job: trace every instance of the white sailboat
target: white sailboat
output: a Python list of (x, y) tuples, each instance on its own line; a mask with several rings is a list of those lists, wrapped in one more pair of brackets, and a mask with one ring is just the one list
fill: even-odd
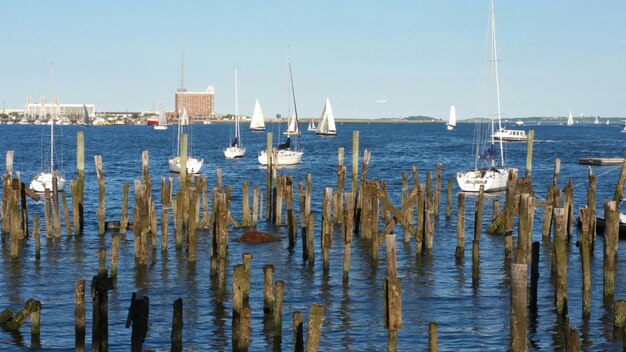
[(336, 136), (337, 133), (336, 128), (334, 116), (330, 102), (328, 97), (327, 97), (319, 123), (316, 129), (316, 134), (324, 136)]
[(167, 130), (167, 120), (164, 112), (162, 108), (159, 115), (158, 123), (155, 125), (153, 125), (153, 129), (156, 130)]
[(264, 115), (263, 114), (261, 106), (258, 100), (258, 98), (255, 102), (255, 104), (253, 113), (249, 129), (251, 131), (265, 131)]
[(445, 125), (447, 126), (447, 130), (452, 131), (456, 126), (456, 110), (454, 105), (451, 105), (450, 110), (449, 116), (449, 120), (447, 124)]
[[(57, 107), (54, 101), (54, 66), (51, 64), (51, 89), (52, 101), (50, 115), (51, 115), (50, 132), (50, 169), (43, 171), (34, 177), (30, 184), (31, 189), (38, 193), (44, 193), (46, 189), (53, 190), (53, 177), (55, 172), (54, 157), (54, 131), (55, 119), (57, 116)], [(62, 176), (57, 174), (57, 183), (56, 181), (57, 191), (64, 191), (66, 181)]]
[[(483, 185), (485, 192), (491, 192), (505, 189), (510, 169), (506, 166), (502, 139), (498, 139), (500, 155), (500, 165), (497, 165), (497, 154), (494, 135), (495, 123), (495, 117), (498, 117), (498, 123), (500, 126), (500, 100), (497, 53), (496, 44), (495, 17), (494, 10), (494, 1), (491, 0), (490, 15), (490, 33), (492, 76), (492, 110), (490, 127), (491, 131), (491, 139), (482, 145), (476, 142), (475, 163), (474, 168), (466, 172), (459, 171), (456, 176), (459, 187), (464, 191), (469, 192), (478, 192)], [(481, 168), (478, 165), (479, 161), (487, 165)], [(481, 124), (477, 124), (476, 128), (480, 128)]]
[(311, 118), (307, 127), (307, 131), (316, 131), (317, 129), (316, 123), (314, 118)]
[(569, 126), (570, 126), (574, 125), (574, 121), (573, 116), (570, 110), (568, 117), (566, 125)]
[(229, 159), (242, 158), (245, 154), (245, 148), (242, 143), (240, 130), (238, 110), (237, 74), (237, 70), (235, 70), (235, 128), (234, 137), (229, 146), (224, 149), (224, 154), (225, 158)]
[(88, 126), (91, 124), (89, 114), (86, 105), (83, 105), (83, 114), (81, 123), (78, 125), (83, 126)]
[(293, 114), (288, 120), (288, 125), (287, 130), (283, 132), (283, 134), (288, 135), (300, 135), (301, 133), (297, 120), (297, 118), (296, 114)]
[[(278, 159), (273, 161), (274, 164), (280, 166), (293, 165), (300, 164), (303, 156), (303, 150), (299, 138), (300, 132), (298, 128), (298, 118), (295, 93), (290, 57), (288, 49), (288, 66), (292, 97), (294, 106), (294, 114), (290, 124), (292, 127), (292, 133), (287, 133), (288, 136), (285, 142), (279, 145), (276, 155)], [(268, 160), (267, 150), (262, 150), (258, 156), (258, 161), (262, 166), (267, 166)], [(292, 147), (291, 135), (294, 135), (295, 141), (294, 145)]]
[(595, 116), (594, 123), (595, 124), (597, 125), (601, 123), (600, 122), (598, 116)]
[[(179, 111), (178, 127), (177, 132), (177, 148), (176, 155), (172, 158), (168, 160), (170, 171), (176, 173), (180, 173), (181, 169), (181, 157), (180, 153), (181, 149), (181, 138), (183, 134), (187, 134), (190, 138), (191, 127), (185, 106), (185, 99), (183, 94), (183, 99), (181, 99), (182, 105), (182, 111)], [(187, 138), (187, 145), (185, 146), (187, 150), (186, 169), (188, 174), (194, 174), (199, 173), (201, 168), (203, 165), (203, 159), (198, 159), (191, 156), (192, 151), (187, 147), (190, 145)], [(184, 51), (181, 49), (181, 87), (180, 89), (181, 95), (184, 91)]]

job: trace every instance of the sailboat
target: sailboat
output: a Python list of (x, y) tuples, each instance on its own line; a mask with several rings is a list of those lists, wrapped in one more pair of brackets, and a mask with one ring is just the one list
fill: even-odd
[[(468, 171), (459, 171), (456, 176), (459, 187), (464, 191), (469, 192), (479, 192), (482, 185), (485, 192), (491, 192), (505, 189), (509, 172), (514, 169), (508, 168), (505, 163), (503, 143), (501, 138), (497, 140), (499, 145), (500, 157), (500, 165), (497, 165), (497, 152), (495, 144), (496, 140), (494, 136), (495, 123), (494, 119), (497, 117), (499, 127), (501, 118), (500, 109), (500, 100), (497, 53), (496, 46), (495, 18), (494, 7), (494, 1), (491, 0), (490, 15), (490, 30), (492, 86), (492, 102), (491, 107), (492, 111), (490, 125), (491, 133), (491, 137), (490, 141), (484, 141), (490, 145), (476, 143), (475, 163), (474, 168)], [(478, 161), (485, 163), (486, 167), (478, 168)], [(481, 123), (477, 123), (476, 128), (480, 128)]]
[[(300, 163), (303, 156), (303, 153), (299, 138), (298, 119), (295, 92), (289, 52), (288, 49), (288, 66), (291, 89), (291, 94), (293, 99), (294, 109), (294, 114), (290, 122), (291, 129), (292, 133), (287, 133), (288, 136), (285, 142), (279, 145), (277, 149), (277, 160), (272, 161), (274, 164), (279, 166), (290, 165), (295, 165)], [(258, 160), (261, 165), (266, 166), (268, 162), (267, 150), (262, 150), (258, 156)], [(295, 145), (292, 146), (291, 139), (291, 135), (295, 135)]]
[(87, 108), (86, 109), (86, 105), (83, 105), (83, 113), (82, 120), (80, 124), (80, 126), (88, 126), (91, 124)]
[[(31, 189), (38, 193), (44, 193), (46, 189), (53, 190), (53, 174), (55, 173), (54, 156), (54, 130), (55, 120), (57, 113), (57, 107), (54, 101), (54, 67), (52, 64), (51, 69), (51, 87), (52, 103), (50, 104), (51, 108), (50, 131), (50, 170), (43, 171), (34, 177), (30, 184)], [(57, 191), (64, 191), (66, 180), (61, 176), (57, 174)]]
[(159, 115), (158, 123), (154, 125), (153, 124), (153, 129), (156, 130), (166, 130), (167, 128), (167, 120), (164, 112), (162, 108)]
[(296, 114), (293, 114), (288, 120), (288, 125), (287, 130), (283, 132), (283, 134), (288, 135), (301, 135), (301, 130), (300, 132)]
[[(190, 126), (187, 112), (185, 108), (184, 85), (183, 81), (184, 73), (184, 51), (181, 49), (181, 86), (180, 90), (182, 97), (181, 101), (182, 103), (182, 111), (179, 112), (177, 135), (177, 147), (176, 156), (168, 160), (169, 167), (171, 172), (180, 173), (181, 169), (181, 157), (180, 155), (182, 139), (182, 135), (186, 133), (190, 136)], [(186, 169), (188, 174), (194, 174), (198, 173), (203, 165), (203, 159), (198, 159), (191, 156), (191, 150), (187, 147)], [(189, 146), (188, 139), (185, 147)]]
[(259, 104), (258, 98), (255, 102), (254, 110), (253, 113), (252, 118), (249, 129), (251, 131), (265, 131), (264, 115), (263, 114), (260, 103)]
[(231, 142), (229, 146), (224, 149), (224, 154), (225, 158), (229, 159), (242, 158), (245, 154), (245, 148), (242, 143), (240, 130), (238, 110), (238, 104), (237, 81), (237, 70), (235, 70), (235, 129), (234, 138)]
[(320, 121), (316, 129), (316, 134), (324, 136), (334, 136), (337, 134), (334, 116), (330, 102), (327, 96), (323, 110)]
[(569, 126), (570, 126), (574, 125), (574, 121), (573, 116), (570, 110), (568, 117), (566, 125)]
[(316, 123), (314, 118), (311, 118), (307, 127), (307, 131), (316, 131), (317, 129)]
[(452, 131), (456, 126), (456, 112), (455, 107), (453, 104), (450, 108), (449, 119), (448, 123), (446, 124), (447, 128), (447, 130)]
[(597, 125), (600, 124), (598, 116), (595, 116), (594, 123), (595, 124)]

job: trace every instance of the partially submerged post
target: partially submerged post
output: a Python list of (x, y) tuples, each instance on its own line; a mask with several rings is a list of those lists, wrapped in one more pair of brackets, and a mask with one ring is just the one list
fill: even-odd
[(102, 157), (101, 155), (96, 155), (94, 156), (99, 188), (98, 208), (97, 212), (98, 226), (98, 231), (99, 235), (103, 235), (105, 232), (105, 182), (103, 170)]

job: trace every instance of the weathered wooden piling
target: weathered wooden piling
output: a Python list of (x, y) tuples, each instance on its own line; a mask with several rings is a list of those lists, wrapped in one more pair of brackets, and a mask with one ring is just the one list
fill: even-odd
[(269, 211), (272, 207), (271, 208), (272, 200), (272, 171), (273, 167), (272, 162), (272, 157), (273, 153), (272, 146), (272, 132), (268, 132), (266, 138), (266, 148), (267, 164), (266, 183), (266, 221), (269, 221), (271, 218), (271, 212)]
[(455, 258), (463, 258), (464, 254), (465, 244), (465, 193), (460, 192), (457, 197), (458, 197), (457, 204), (458, 208), (457, 223), (457, 246), (455, 252)]
[[(421, 253), (424, 239), (425, 235), (425, 203), (426, 199), (425, 186), (424, 184), (417, 184), (418, 193), (417, 198), (417, 218), (415, 238), (416, 239), (415, 250), (417, 254)], [(416, 170), (414, 173), (414, 178), (416, 178), (417, 172)]]
[(128, 202), (130, 187), (129, 183), (124, 183), (123, 188), (122, 200), (121, 209), (121, 216), (119, 233), (124, 236), (127, 231), (129, 219), (128, 218)]
[(38, 215), (33, 216), (33, 235), (35, 243), (35, 256), (36, 260), (40, 260), (40, 219)]
[(108, 291), (114, 288), (113, 279), (108, 277), (106, 270), (101, 270), (97, 275), (92, 278), (91, 287), (92, 302), (93, 306), (92, 311), (92, 351), (97, 352), (104, 352), (108, 350)]
[(332, 238), (333, 224), (331, 215), (332, 189), (331, 187), (326, 187), (323, 197), (322, 214), (322, 218), (321, 245), (323, 256), (323, 267), (325, 271), (329, 269), (330, 252), (332, 245)]
[(615, 275), (617, 260), (619, 225), (619, 212), (616, 201), (609, 201), (604, 203), (604, 216), (605, 220), (604, 235), (604, 245), (603, 250), (604, 254), (603, 271), (603, 295), (606, 297), (612, 297), (614, 293), (615, 283)]
[(386, 235), (386, 252), (387, 276), (383, 283), (383, 299), (384, 321), (384, 327), (388, 330), (387, 351), (397, 351), (397, 334), (402, 326), (402, 310), (401, 287), (401, 282), (397, 275), (396, 250), (396, 235)]
[(274, 328), (274, 340), (282, 340), (282, 311), (283, 301), (284, 281), (280, 280), (275, 283), (275, 299), (273, 312)]
[(294, 311), (293, 316), (294, 348), (294, 352), (303, 352), (304, 345), (303, 336), (303, 316), (301, 311)]
[[(77, 131), (76, 162), (77, 180), (76, 178), (75, 187), (71, 189), (73, 198), (73, 206), (74, 228), (77, 233), (82, 232), (84, 224), (83, 216), (84, 214), (84, 135), (83, 131)], [(77, 196), (74, 198), (74, 193)]]
[(348, 279), (349, 272), (350, 266), (351, 246), (353, 234), (353, 226), (354, 204), (354, 200), (353, 193), (345, 193), (346, 206), (344, 210), (344, 216), (343, 231), (342, 235), (344, 243), (343, 275), (343, 279), (344, 281)]
[(520, 197), (520, 202), (518, 232), (518, 248), (523, 256), (523, 261), (519, 258), (515, 258), (517, 263), (529, 263), (531, 258), (532, 234), (532, 221), (534, 210), (533, 204), (534, 198), (526, 193), (522, 193)]
[(75, 351), (80, 352), (84, 351), (85, 339), (86, 332), (85, 325), (86, 318), (85, 315), (85, 280), (77, 280), (75, 287)]
[(496, 219), (500, 213), (499, 205), (499, 201), (498, 199), (494, 199), (492, 203), (492, 222), (495, 222)]
[(310, 309), (308, 326), (307, 333), (306, 347), (305, 350), (307, 352), (317, 352), (319, 349), (319, 343), (321, 336), (321, 330), (323, 314), (324, 309), (322, 305), (312, 305)]
[(147, 334), (148, 329), (149, 309), (149, 298), (150, 297), (132, 292), (131, 301), (125, 327), (128, 328), (132, 326), (131, 341), (131, 352), (143, 352), (143, 343)]
[(517, 175), (516, 170), (512, 169), (509, 173), (506, 189), (504, 216), (504, 242), (505, 258), (510, 258), (513, 250), (513, 231), (515, 212), (515, 190), (517, 182)]
[(308, 260), (311, 264), (315, 259), (314, 244), (315, 240), (314, 231), (314, 216), (312, 212), (308, 214), (306, 230), (306, 239), (303, 243), (304, 260)]
[(111, 275), (115, 280), (117, 276), (117, 270), (119, 254), (119, 237), (121, 236), (116, 233), (115, 232), (112, 236), (111, 260)]
[(359, 131), (353, 131), (352, 148), (352, 171), (351, 192), (355, 197), (356, 202), (357, 186), (358, 173), (359, 157)]
[(425, 221), (425, 246), (427, 250), (431, 250), (433, 245), (434, 229), (434, 214), (435, 210), (434, 201), (435, 201), (432, 187), (432, 176), (430, 171), (427, 171), (426, 176), (426, 198)]
[(246, 284), (246, 276), (244, 264), (239, 264), (234, 266), (233, 281), (233, 293), (232, 303), (233, 307), (232, 322), (232, 333), (233, 349), (238, 351), (247, 350), (249, 343), (250, 319), (250, 310), (245, 296)]
[(589, 168), (588, 177), (587, 202), (587, 209), (588, 207), (590, 212), (589, 216), (591, 224), (589, 228), (590, 232), (590, 241), (589, 243), (592, 249), (594, 247), (596, 236), (596, 216), (597, 212), (596, 203), (596, 178), (592, 171), (591, 167)]
[(483, 209), (484, 197), (484, 185), (480, 185), (478, 196), (475, 206), (474, 227), (473, 240), (480, 241), (482, 230)]
[(167, 251), (168, 247), (168, 238), (169, 216), (169, 207), (171, 203), (172, 199), (172, 177), (167, 180), (162, 176), (161, 183), (161, 206), (162, 204), (161, 229), (162, 232), (161, 237), (161, 251)]
[(449, 178), (447, 182), (446, 201), (445, 219), (450, 219), (452, 214), (452, 200), (453, 184), (453, 180)]
[(242, 226), (247, 227), (247, 226), (251, 226), (252, 222), (251, 221), (250, 207), (249, 198), (249, 180), (248, 182), (247, 180), (243, 182), (242, 191)]
[(274, 215), (275, 225), (282, 225), (282, 211), (284, 198), (285, 184), (285, 176), (278, 176), (276, 180), (274, 210)]
[(269, 264), (263, 266), (264, 278), (264, 291), (263, 289), (264, 297), (264, 301), (263, 308), (264, 314), (269, 314), (273, 312), (274, 305), (275, 299), (273, 287), (273, 278), (274, 266)]
[(581, 227), (580, 248), (582, 275), (582, 311), (583, 317), (588, 318), (591, 312), (591, 279), (590, 256), (590, 252), (592, 240), (592, 230), (591, 226), (594, 226), (590, 215), (594, 212), (589, 208), (581, 208), (580, 211)]
[(259, 206), (262, 202), (258, 199), (260, 194), (258, 185), (255, 185), (253, 189), (253, 194), (252, 213), (251, 226), (256, 227), (258, 221), (260, 216), (261, 216)]
[(563, 208), (555, 208), (554, 213), (555, 232), (554, 241), (554, 253), (555, 275), (555, 296), (556, 310), (557, 314), (562, 316), (567, 314), (567, 251), (566, 210)]
[(537, 241), (532, 243), (532, 252), (531, 267), (530, 290), (529, 307), (534, 310), (538, 309), (537, 308), (537, 296), (539, 276), (539, 256), (540, 242)]
[(431, 352), (437, 352), (438, 350), (438, 323), (434, 322), (430, 322), (428, 326), (428, 351)]
[(614, 311), (615, 309), (614, 318), (614, 327), (617, 328), (624, 328), (626, 325), (626, 300), (615, 300), (614, 306), (615, 305)]
[(51, 194), (53, 214), (53, 221), (54, 235), (57, 239), (61, 237), (61, 216), (59, 204), (58, 176), (55, 170), (52, 177), (52, 192)]
[(171, 352), (181, 352), (183, 347), (182, 341), (183, 319), (183, 298), (179, 298), (173, 302), (173, 308), (172, 328), (171, 337)]
[[(2, 233), (9, 233), (10, 229), (9, 201), (11, 192), (5, 192), (2, 192), (1, 209), (2, 229)], [(13, 151), (7, 151), (5, 161), (6, 169), (5, 173), (2, 178), (2, 189), (5, 190), (11, 189), (12, 180), (13, 158)]]
[(51, 200), (51, 192), (47, 187), (44, 191), (44, 206), (45, 226), (46, 236), (48, 239), (52, 237), (53, 233), (52, 213)]
[(438, 162), (436, 166), (436, 173), (434, 203), (434, 215), (437, 219), (439, 217), (441, 198), (441, 187), (442, 171), (442, 167), (443, 167), (441, 162)]
[(574, 208), (573, 187), (573, 183), (569, 179), (563, 192), (564, 193), (563, 202), (563, 207), (566, 211), (566, 226), (567, 236), (568, 242), (571, 238), (573, 233), (574, 215), (573, 206)]
[(102, 156), (100, 155), (94, 155), (95, 162), (96, 172), (98, 180), (99, 191), (98, 204), (99, 204), (97, 212), (98, 226), (98, 234), (102, 236), (105, 232), (105, 213), (106, 209), (105, 204), (105, 181), (103, 169)]
[(344, 215), (343, 209), (344, 205), (344, 200), (343, 198), (345, 189), (346, 167), (344, 164), (344, 148), (339, 146), (338, 151), (337, 174), (337, 186), (335, 195), (333, 201), (333, 208), (334, 224), (342, 224)]
[(624, 186), (626, 182), (626, 153), (625, 155), (624, 162), (621, 169), (616, 186), (613, 198), (613, 201), (618, 202), (620, 202), (619, 201), (623, 195), (624, 191)]
[(295, 245), (297, 241), (298, 230), (296, 212), (293, 205), (293, 177), (289, 176), (285, 178), (285, 201), (287, 221), (289, 244), (289, 248), (292, 249)]
[[(70, 216), (69, 209), (67, 201), (66, 193), (64, 192), (60, 192), (61, 199), (63, 211), (64, 222), (66, 230), (66, 235), (67, 237), (71, 237), (72, 233), (71, 221)], [(26, 234), (28, 234), (28, 229), (27, 227), (24, 229)], [(25, 205), (25, 197), (23, 196), (22, 198)], [(23, 183), (22, 185), (22, 189), (26, 188), (25, 187)], [(26, 223), (27, 225), (27, 220), (28, 218), (26, 217)]]
[(511, 266), (511, 280), (510, 303), (511, 307), (510, 314), (510, 337), (511, 351), (528, 351), (527, 332), (528, 321), (527, 306), (527, 263), (513, 263)]
[(197, 219), (197, 209), (198, 195), (195, 187), (190, 187), (188, 190), (188, 214), (187, 243), (187, 255), (188, 261), (192, 262), (196, 262), (196, 241)]

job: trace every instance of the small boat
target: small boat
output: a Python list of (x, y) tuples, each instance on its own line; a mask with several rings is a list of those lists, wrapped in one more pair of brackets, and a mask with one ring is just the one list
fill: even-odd
[(159, 115), (159, 119), (157, 124), (153, 125), (154, 130), (167, 130), (167, 120), (164, 112), (162, 108)]
[(255, 102), (254, 110), (253, 112), (252, 119), (250, 125), (249, 130), (254, 132), (259, 131), (265, 131), (264, 115), (263, 114), (262, 109), (258, 100), (258, 98)]
[(594, 123), (595, 125), (599, 125), (600, 124), (598, 116), (595, 116)]
[(624, 126), (624, 129), (620, 132), (625, 133), (626, 133), (626, 126)]
[(517, 120), (516, 122), (516, 126), (520, 126), (520, 127), (524, 125), (524, 121), (520, 120)]
[[(53, 190), (53, 176), (56, 171), (54, 161), (54, 121), (56, 117), (56, 109), (53, 103), (51, 104), (52, 110), (51, 114), (50, 133), (50, 169), (39, 173), (33, 179), (30, 184), (30, 188), (37, 193), (44, 193), (46, 189)], [(57, 191), (64, 191), (66, 181), (61, 175), (57, 175)], [(54, 101), (54, 66), (51, 66), (52, 93), (52, 101)]]
[(449, 131), (453, 131), (456, 126), (456, 110), (454, 105), (453, 104), (450, 108), (449, 119), (448, 123), (446, 124), (448, 132)]
[(328, 97), (327, 98), (323, 110), (320, 121), (316, 129), (316, 134), (324, 136), (336, 136), (337, 132), (336, 133), (336, 128), (333, 111)]
[(283, 134), (288, 135), (300, 135), (301, 133), (297, 120), (297, 118), (295, 114), (293, 114), (288, 120), (288, 125), (287, 130), (283, 132)]
[[(288, 133), (283, 132), (288, 135), (286, 141), (278, 146), (277, 151), (277, 159), (273, 163), (278, 166), (295, 165), (300, 164), (304, 153), (299, 139), (300, 132), (298, 128), (298, 118), (297, 109), (291, 64), (289, 51), (289, 47), (287, 53), (289, 74), (291, 89), (291, 94), (294, 106), (294, 114), (289, 123)], [(268, 162), (267, 150), (262, 150), (258, 155), (258, 161), (262, 166), (267, 166)], [(295, 141), (295, 145), (292, 147), (291, 135), (294, 135)]]
[(223, 151), (225, 158), (229, 159), (242, 158), (245, 154), (245, 148), (242, 143), (240, 130), (238, 110), (238, 104), (237, 81), (237, 70), (235, 70), (235, 126), (234, 137), (229, 146), (223, 149)]
[[(507, 180), (509, 172), (514, 169), (508, 168), (505, 163), (503, 143), (503, 138), (496, 139), (494, 131), (495, 125), (495, 117), (497, 117), (499, 127), (501, 123), (500, 103), (499, 99), (498, 64), (496, 53), (495, 17), (493, 0), (491, 0), (490, 15), (490, 34), (492, 75), (491, 80), (492, 87), (491, 92), (491, 97), (492, 101), (497, 103), (490, 105), (497, 110), (492, 112), (489, 126), (492, 132), (490, 141), (475, 141), (475, 160), (474, 168), (467, 171), (459, 171), (456, 175), (457, 182), (462, 191), (471, 192), (479, 192), (482, 185), (484, 192), (493, 192), (506, 189)], [(500, 165), (496, 162), (497, 156), (495, 142), (499, 141), (500, 159), (499, 157)], [(484, 163), (485, 166), (479, 168), (478, 162)], [(482, 124), (477, 123), (475, 128), (480, 129)], [(477, 136), (489, 134), (483, 133), (476, 133)]]
[(574, 125), (574, 121), (573, 116), (570, 110), (568, 117), (566, 125), (569, 126), (570, 126)]
[[(188, 133), (188, 136), (191, 137), (191, 124), (189, 124), (189, 119), (184, 104), (184, 98), (183, 100), (182, 113), (179, 112), (177, 136), (177, 148), (176, 155), (172, 158), (168, 160), (170, 171), (176, 173), (180, 173), (182, 167), (181, 164), (181, 157), (180, 155), (182, 139), (183, 134)], [(188, 174), (194, 174), (199, 173), (203, 165), (203, 159), (198, 159), (191, 156), (191, 151), (188, 147), (190, 144), (187, 138), (187, 146), (186, 170)], [(183, 69), (184, 65), (183, 63), (184, 51), (181, 49), (181, 86), (180, 91), (184, 93), (183, 76)]]
[(523, 141), (529, 140), (524, 130), (511, 130), (501, 127), (498, 131), (493, 134), (494, 139), (504, 141), (510, 142)]
[(317, 126), (316, 126), (314, 118), (311, 118), (307, 127), (307, 131), (315, 131), (317, 130)]
[(607, 126), (608, 124), (609, 126), (610, 122), (607, 118), (606, 123)]

